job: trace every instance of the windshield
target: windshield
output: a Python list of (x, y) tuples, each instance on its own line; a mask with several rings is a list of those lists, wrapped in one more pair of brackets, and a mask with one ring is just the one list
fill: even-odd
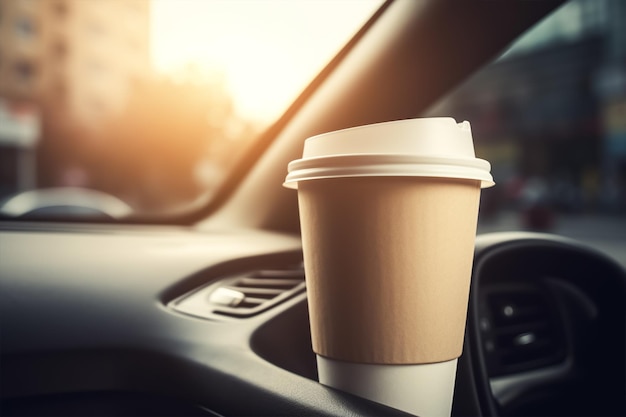
[(266, 127), (272, 123), (377, 9), (382, 0), (299, 1), (265, 0), (200, 1), (196, 0), (45, 0), (0, 0), (0, 213), (15, 217), (40, 213), (79, 216), (99, 214), (112, 218), (165, 212), (190, 205), (199, 199), (207, 200), (225, 179), (235, 163)]
[(626, 265), (626, 32), (626, 3), (622, 0), (574, 0), (564, 5), (525, 34), (499, 59), (477, 73), (428, 111), (429, 116), (452, 116), (459, 120), (471, 120), (477, 156), (490, 161), (497, 186), (483, 191), (479, 221), (479, 233), (499, 231), (529, 230), (555, 233), (580, 239), (606, 251)]

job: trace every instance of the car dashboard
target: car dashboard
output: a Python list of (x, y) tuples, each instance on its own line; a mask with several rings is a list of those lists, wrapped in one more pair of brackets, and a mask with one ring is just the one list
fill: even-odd
[[(316, 359), (311, 349), (300, 238), (294, 235), (243, 229), (202, 231), (184, 227), (6, 224), (0, 233), (1, 415), (405, 415), (403, 412), (317, 384)], [(624, 269), (611, 259), (575, 241), (546, 234), (497, 233), (477, 237), (464, 352), (459, 361), (453, 415), (623, 415), (626, 407), (626, 279)]]

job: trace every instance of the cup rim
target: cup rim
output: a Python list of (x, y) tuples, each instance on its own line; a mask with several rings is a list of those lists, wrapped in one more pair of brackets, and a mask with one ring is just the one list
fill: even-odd
[(361, 177), (418, 177), (451, 178), (481, 181), (481, 188), (487, 188), (495, 185), (490, 170), (491, 166), (488, 161), (477, 158), (439, 156), (437, 155), (384, 154), (346, 154), (304, 158), (292, 161), (288, 166), (288, 174), (283, 185), (288, 188), (297, 189), (299, 181), (305, 181), (332, 178)]

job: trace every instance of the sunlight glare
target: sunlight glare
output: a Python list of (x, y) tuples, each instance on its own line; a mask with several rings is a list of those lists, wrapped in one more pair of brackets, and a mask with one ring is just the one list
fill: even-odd
[(283, 111), (295, 97), (374, 12), (381, 5), (381, 0), (251, 0), (209, 0), (152, 0), (152, 40), (151, 44), (153, 65), (159, 73), (170, 74), (187, 65), (192, 64), (208, 73), (225, 73), (228, 90), (233, 96), (237, 110), (245, 117), (269, 121)]

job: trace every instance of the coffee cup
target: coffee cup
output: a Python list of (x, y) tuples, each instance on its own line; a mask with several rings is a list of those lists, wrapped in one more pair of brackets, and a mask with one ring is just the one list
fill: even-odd
[(469, 122), (457, 123), (453, 118), (421, 118), (369, 125), (322, 134), (306, 140), (302, 159), (290, 162), (284, 186), (298, 189), (298, 196), (313, 349), (317, 356), (319, 380), (326, 385), (422, 416), (450, 415), (457, 361), (462, 352), (479, 203), (481, 189), (493, 185), (489, 163), (475, 157)]

